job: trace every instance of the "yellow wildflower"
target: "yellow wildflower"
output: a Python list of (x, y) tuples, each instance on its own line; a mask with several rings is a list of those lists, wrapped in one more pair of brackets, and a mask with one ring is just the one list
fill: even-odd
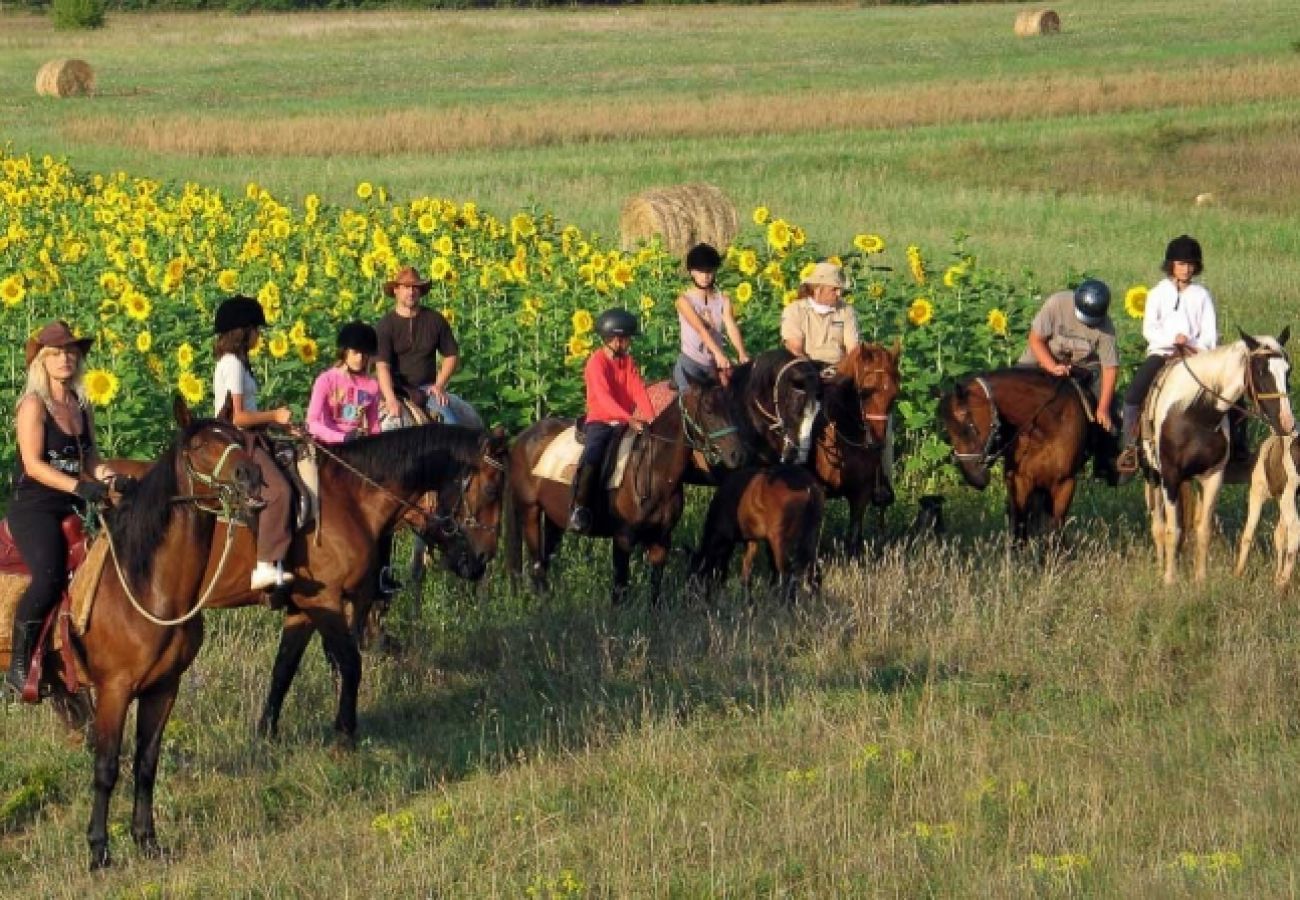
[(994, 309), (989, 311), (987, 318), (987, 324), (990, 331), (999, 336), (1005, 337), (1007, 333), (1008, 321), (1004, 312), (999, 309)]
[(143, 330), (137, 334), (135, 345), (139, 353), (146, 353), (152, 348), (152, 334), (147, 330)]
[(134, 320), (141, 321), (148, 319), (152, 308), (151, 303), (148, 298), (134, 289), (129, 288), (123, 293), (122, 303), (127, 315)]
[(317, 342), (312, 339), (308, 338), (296, 344), (296, 350), (302, 362), (309, 365), (314, 364), (317, 360), (319, 355)]
[(85, 373), (84, 381), (87, 397), (95, 406), (105, 406), (111, 403), (117, 394), (119, 383), (117, 376), (110, 371), (102, 369), (91, 369)]
[(933, 306), (927, 298), (921, 297), (917, 297), (909, 307), (907, 316), (909, 321), (915, 326), (920, 327), (925, 325), (930, 322), (933, 316)]
[(204, 397), (204, 382), (189, 371), (183, 371), (179, 377), (177, 383), (177, 388), (188, 404), (192, 406), (199, 403)]
[(655, 308), (655, 301), (650, 295), (643, 295), (640, 300), (639, 305), (643, 313), (648, 313)]
[(1140, 319), (1144, 317), (1146, 301), (1148, 294), (1148, 288), (1142, 285), (1135, 285), (1126, 290), (1124, 302), (1125, 311), (1131, 318)]
[(633, 278), (633, 271), (631, 267), (628, 263), (620, 261), (611, 268), (609, 276), (610, 281), (617, 289), (624, 289), (630, 284)]
[(776, 219), (769, 224), (767, 230), (767, 242), (774, 250), (783, 251), (788, 248), (793, 238), (791, 227), (783, 219)]
[(356, 194), (358, 198), (364, 201), (369, 199), (373, 196), (374, 188), (370, 182), (364, 181), (358, 184), (356, 188)]
[(943, 277), (943, 282), (946, 287), (951, 288), (955, 288), (964, 281), (967, 271), (965, 267), (961, 265), (955, 265), (947, 268)]
[(741, 273), (747, 276), (754, 276), (758, 271), (758, 260), (756, 252), (752, 250), (744, 250), (739, 255), (737, 263), (737, 267)]
[(885, 246), (883, 239), (879, 235), (871, 234), (859, 234), (854, 237), (853, 242), (854, 246), (863, 253), (872, 254), (880, 253), (884, 250)]
[(181, 344), (177, 351), (177, 361), (180, 368), (188, 370), (192, 366), (194, 359), (194, 351), (190, 344), (187, 342)]
[(752, 219), (755, 225), (763, 225), (767, 223), (770, 217), (770, 210), (765, 206), (757, 206), (752, 213)]
[(26, 291), (23, 276), (16, 273), (0, 281), (0, 299), (6, 307), (13, 307), (18, 305), (25, 299)]
[(737, 286), (735, 290), (735, 299), (741, 303), (746, 303), (750, 301), (753, 295), (753, 287), (751, 283), (747, 281), (741, 281)]
[(268, 349), (272, 357), (279, 359), (284, 357), (287, 353), (290, 346), (290, 342), (287, 336), (281, 332), (277, 332), (268, 340)]
[(594, 321), (590, 312), (584, 309), (577, 309), (572, 316), (572, 323), (575, 335), (579, 336), (587, 334), (591, 331), (594, 325)]

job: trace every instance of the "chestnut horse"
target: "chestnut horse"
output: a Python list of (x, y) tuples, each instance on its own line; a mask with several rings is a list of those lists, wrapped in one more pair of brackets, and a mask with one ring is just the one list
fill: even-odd
[[(1289, 360), (1284, 349), (1290, 328), (1275, 337), (1242, 335), (1239, 341), (1171, 361), (1147, 397), (1142, 418), (1152, 424), (1141, 445), (1141, 461), (1146, 480), (1146, 496), (1158, 563), (1166, 584), (1175, 583), (1176, 555), (1182, 532), (1182, 516), (1194, 510), (1196, 539), (1194, 579), (1205, 580), (1215, 501), (1223, 483), (1230, 452), (1227, 412), (1245, 396), (1250, 404), (1250, 414), (1267, 422), (1276, 435), (1290, 434), (1295, 423), (1288, 396)], [(1194, 503), (1193, 482), (1201, 486), (1201, 499)]]
[[(744, 458), (745, 448), (734, 420), (728, 413), (730, 405), (723, 389), (691, 387), (663, 410), (636, 440), (625, 476), (618, 488), (596, 492), (591, 535), (612, 540), (613, 583), (612, 596), (615, 603), (626, 597), (631, 551), (638, 545), (645, 545), (651, 569), (651, 596), (656, 600), (671, 544), (671, 534), (682, 513), (684, 503), (683, 480), (695, 450), (719, 461), (724, 468), (736, 468)], [(570, 485), (532, 475), (535, 466), (550, 442), (574, 423), (570, 419), (545, 418), (520, 434), (511, 450), (508, 478), (509, 504), (506, 533), (508, 563), (513, 575), (523, 576), (523, 543), (527, 544), (532, 563), (530, 574), (535, 588), (545, 589), (549, 563), (559, 546), (568, 520), (572, 490)]]
[[(173, 407), (181, 431), (140, 483), (105, 518), (111, 555), (96, 591), (86, 631), (76, 642), (97, 699), (90, 739), (94, 755), (93, 804), (87, 835), (93, 869), (110, 864), (107, 820), (110, 801), (119, 773), (122, 734), (131, 702), (137, 703), (134, 766), (134, 802), (130, 833), (141, 852), (151, 856), (160, 854), (153, 811), (153, 796), (163, 735), (183, 675), (195, 658), (203, 641), (202, 603), (210, 591), (205, 565), (214, 537), (217, 511), (246, 516), (261, 487), (260, 471), (244, 449), (242, 433), (217, 420), (192, 420), (182, 400)], [(49, 684), (57, 697), (66, 691), (55, 676)], [(57, 674), (47, 667), (47, 679)]]
[(804, 467), (783, 465), (765, 469), (743, 469), (729, 475), (715, 493), (707, 513), (699, 549), (692, 559), (692, 575), (712, 585), (726, 572), (735, 544), (743, 542), (747, 545), (742, 564), (742, 579), (748, 587), (755, 557), (761, 545), (765, 545), (783, 597), (788, 601), (794, 601), (801, 580), (810, 591), (817, 588), (817, 555), (825, 496), (816, 476)]
[(894, 497), (888, 466), (892, 459), (890, 416), (899, 391), (899, 361), (901, 346), (897, 341), (891, 349), (873, 344), (857, 344), (836, 367), (834, 377), (823, 387), (823, 406), (814, 426), (814, 452), (809, 463), (830, 498), (846, 498), (849, 508), (848, 550), (851, 554), (860, 551), (863, 541), (863, 519), (868, 502), (882, 508), (892, 504)]
[(1086, 459), (1089, 419), (1078, 390), (1068, 380), (1029, 367), (1013, 367), (966, 377), (940, 399), (940, 415), (952, 447), (955, 460), (967, 483), (981, 491), (988, 485), (992, 463), (1003, 460), (1011, 534), (1018, 543), (1028, 538), (1046, 514), (1051, 531), (1058, 531), (1065, 522), (1076, 487), (1076, 478)]

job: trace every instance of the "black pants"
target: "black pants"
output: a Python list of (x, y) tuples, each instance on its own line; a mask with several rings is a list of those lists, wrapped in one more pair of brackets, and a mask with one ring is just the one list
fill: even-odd
[(72, 511), (64, 510), (35, 509), (11, 506), (7, 515), (10, 529), (21, 556), (31, 573), (31, 581), (18, 603), (15, 613), (15, 623), (40, 621), (58, 602), (67, 582), (67, 545), (61, 527), (62, 520)]
[(1149, 391), (1154, 380), (1167, 361), (1167, 357), (1160, 355), (1150, 355), (1144, 360), (1135, 373), (1125, 395), (1125, 405), (1141, 407)]
[(600, 467), (603, 462), (610, 443), (616, 434), (620, 432), (620, 427), (601, 422), (589, 422), (585, 424), (584, 432), (583, 451), (580, 461), (580, 466), (593, 465)]

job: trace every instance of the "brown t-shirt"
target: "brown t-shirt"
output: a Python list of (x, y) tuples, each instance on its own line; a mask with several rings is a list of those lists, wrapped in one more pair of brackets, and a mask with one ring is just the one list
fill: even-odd
[(391, 311), (381, 319), (376, 327), (378, 346), (376, 361), (388, 364), (396, 380), (411, 386), (420, 387), (432, 384), (436, 379), (438, 368), (438, 356), (449, 357), (458, 355), (458, 346), (450, 325), (442, 314), (426, 307), (418, 307), (416, 315), (408, 318)]
[[(1044, 339), (1053, 358), (1059, 363), (1087, 367), (1114, 367), (1120, 365), (1113, 321), (1107, 316), (1099, 326), (1093, 327), (1081, 322), (1075, 314), (1074, 297), (1072, 291), (1060, 291), (1049, 296), (1032, 322), (1031, 330)], [(1037, 359), (1027, 347), (1019, 362), (1023, 365), (1037, 365)]]

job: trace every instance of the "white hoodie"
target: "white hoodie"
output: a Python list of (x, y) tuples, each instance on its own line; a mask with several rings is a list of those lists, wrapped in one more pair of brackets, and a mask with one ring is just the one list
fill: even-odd
[(1171, 279), (1165, 278), (1150, 291), (1147, 298), (1143, 320), (1143, 335), (1148, 342), (1147, 355), (1169, 355), (1174, 351), (1176, 335), (1183, 334), (1187, 336), (1189, 346), (1200, 351), (1216, 348), (1218, 339), (1216, 313), (1212, 297), (1202, 285), (1190, 282), (1180, 293)]

